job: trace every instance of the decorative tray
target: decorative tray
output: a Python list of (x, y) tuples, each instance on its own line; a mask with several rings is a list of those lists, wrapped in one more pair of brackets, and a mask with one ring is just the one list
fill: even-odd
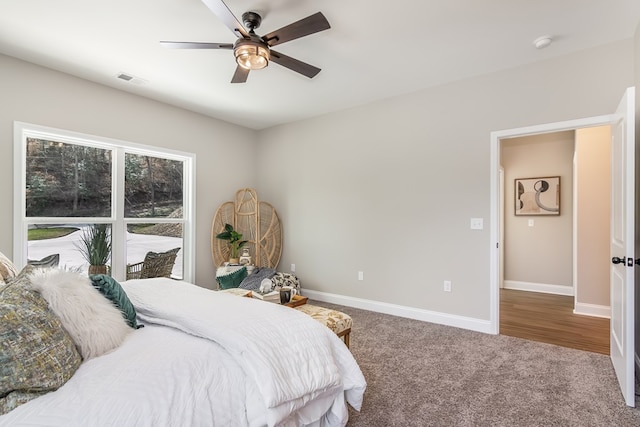
[(294, 295), (292, 299), (289, 303), (284, 304), (285, 306), (292, 307), (297, 307), (306, 304), (308, 300), (308, 297), (299, 295)]

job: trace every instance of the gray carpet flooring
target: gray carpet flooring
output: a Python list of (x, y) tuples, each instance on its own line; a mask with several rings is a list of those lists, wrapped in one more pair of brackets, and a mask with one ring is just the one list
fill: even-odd
[(349, 427), (430, 426), (640, 426), (640, 409), (627, 407), (622, 397), (608, 356), (505, 336), (496, 336), (314, 301), (313, 304), (332, 307), (349, 314), (354, 320), (351, 337), (351, 351), (358, 362), (368, 383), (361, 412), (350, 410)]

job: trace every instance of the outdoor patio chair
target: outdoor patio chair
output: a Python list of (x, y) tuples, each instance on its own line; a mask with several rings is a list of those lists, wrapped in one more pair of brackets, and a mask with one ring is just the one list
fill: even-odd
[(144, 261), (137, 263), (127, 265), (126, 276), (126, 280), (159, 277), (170, 277), (178, 251), (182, 248), (175, 248), (162, 253), (148, 252), (145, 256)]
[(53, 254), (43, 258), (39, 260), (35, 260), (29, 259), (27, 263), (30, 265), (37, 267), (58, 267), (59, 263), (60, 255), (58, 254)]

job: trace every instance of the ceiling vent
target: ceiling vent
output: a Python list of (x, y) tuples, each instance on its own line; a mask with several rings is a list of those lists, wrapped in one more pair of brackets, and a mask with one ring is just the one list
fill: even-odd
[(141, 78), (134, 76), (130, 74), (124, 73), (121, 72), (116, 75), (116, 78), (128, 83), (138, 85), (142, 85), (148, 83), (147, 81)]

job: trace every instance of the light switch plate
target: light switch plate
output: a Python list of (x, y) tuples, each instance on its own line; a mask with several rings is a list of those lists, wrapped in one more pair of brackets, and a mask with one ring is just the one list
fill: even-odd
[(471, 218), (470, 223), (470, 228), (476, 230), (482, 230), (483, 228), (483, 218)]

